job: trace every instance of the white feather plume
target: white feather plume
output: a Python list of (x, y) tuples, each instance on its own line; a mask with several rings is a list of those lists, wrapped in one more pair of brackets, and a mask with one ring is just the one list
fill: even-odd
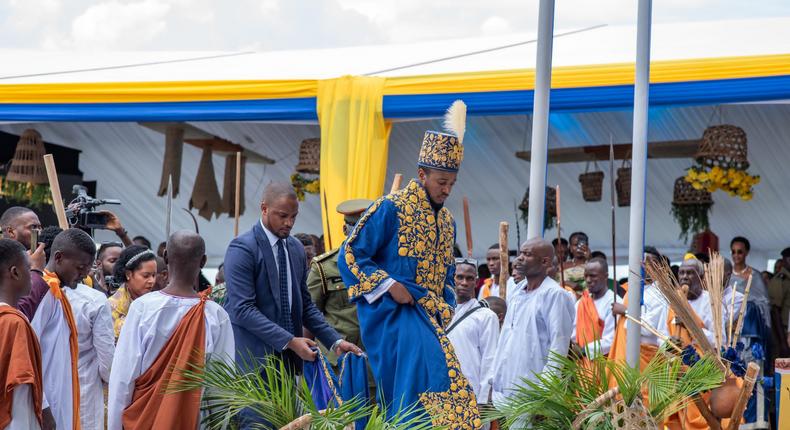
[(452, 133), (458, 137), (459, 142), (463, 142), (465, 132), (467, 107), (462, 100), (456, 100), (449, 108), (445, 114), (443, 126), (446, 131)]

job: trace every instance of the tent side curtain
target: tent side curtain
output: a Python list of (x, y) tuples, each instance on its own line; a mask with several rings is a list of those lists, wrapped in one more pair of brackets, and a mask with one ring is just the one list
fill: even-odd
[[(0, 120), (13, 121), (152, 121), (267, 120), (272, 121), (317, 120), (316, 97), (319, 85), (318, 80), (285, 80), (275, 81), (142, 82), (70, 84), (22, 84), (0, 85)], [(654, 62), (651, 66), (651, 106), (726, 103), (790, 99), (790, 55), (776, 55)], [(531, 112), (534, 71), (530, 69), (384, 78), (384, 118), (416, 118), (439, 117), (453, 100), (461, 98), (467, 103), (470, 115), (524, 114)], [(632, 103), (634, 64), (611, 64), (595, 66), (556, 67), (553, 71), (551, 109), (556, 112), (590, 111), (628, 108)]]

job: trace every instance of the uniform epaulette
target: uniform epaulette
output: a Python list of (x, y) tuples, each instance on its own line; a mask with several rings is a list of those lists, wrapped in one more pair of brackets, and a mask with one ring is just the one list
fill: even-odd
[(336, 249), (329, 251), (314, 258), (314, 262), (320, 263), (326, 260), (330, 259), (339, 252), (340, 248), (336, 248)]

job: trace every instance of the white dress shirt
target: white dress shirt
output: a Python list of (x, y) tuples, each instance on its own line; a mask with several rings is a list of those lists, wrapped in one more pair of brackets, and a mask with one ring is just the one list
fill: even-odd
[[(563, 356), (567, 355), (573, 327), (575, 310), (574, 305), (575, 300), (572, 294), (561, 287), (553, 279), (546, 277), (538, 288), (529, 291), (525, 288), (518, 289), (508, 296), (508, 309), (499, 339), (496, 353), (493, 386), (493, 400), (495, 404), (507, 397), (515, 386), (522, 384), (521, 378), (536, 380), (535, 375), (548, 370), (549, 356), (550, 351)], [(526, 285), (525, 281), (518, 285)]]
[[(461, 366), (461, 371), (470, 383), (477, 398), (477, 402), (481, 404), (489, 402), (489, 394), (491, 383), (493, 379), (494, 361), (499, 334), (499, 321), (497, 315), (489, 309), (484, 307), (475, 311), (455, 326), (447, 335), (453, 346)], [(458, 305), (450, 325), (452, 326), (470, 310), (481, 306), (477, 300), (473, 299)]]
[[(290, 259), (286, 239), (281, 239), (273, 233), (265, 226), (261, 219), (260, 223), (271, 245), (275, 263), (279, 274), (280, 269), (278, 259), (278, 249), (277, 242), (282, 240), (285, 253), (286, 263), (286, 268), (288, 292), (288, 299), (289, 307), (292, 303), (293, 294), (290, 264)], [(279, 284), (275, 287), (279, 288)]]

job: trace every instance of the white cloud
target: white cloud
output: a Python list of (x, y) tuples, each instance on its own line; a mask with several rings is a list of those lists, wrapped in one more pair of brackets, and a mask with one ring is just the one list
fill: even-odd
[(77, 49), (88, 50), (117, 49), (142, 49), (157, 36), (165, 31), (167, 27), (166, 17), (171, 8), (169, 4), (159, 0), (145, 0), (126, 4), (118, 1), (111, 1), (91, 6), (73, 20), (71, 27), (71, 42)]

